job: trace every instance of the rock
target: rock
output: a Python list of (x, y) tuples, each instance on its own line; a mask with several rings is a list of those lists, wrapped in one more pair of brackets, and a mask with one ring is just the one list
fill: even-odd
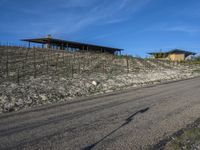
[(99, 84), (95, 81), (92, 81), (92, 85), (97, 86)]
[(43, 94), (41, 95), (40, 96), (42, 100), (42, 101), (46, 101), (48, 99), (46, 95)]
[(5, 103), (3, 107), (3, 109), (5, 112), (9, 112), (14, 111), (14, 108), (15, 104), (11, 102), (7, 102), (9, 103)]
[(22, 106), (24, 103), (25, 102), (21, 99), (19, 99), (14, 103), (18, 106)]
[(28, 104), (32, 104), (33, 100), (29, 97), (28, 96), (26, 103)]
[(14, 83), (11, 83), (10, 87), (13, 88), (19, 87), (18, 86), (18, 85)]
[(4, 104), (5, 103), (8, 101), (8, 97), (6, 96), (0, 96), (0, 103)]

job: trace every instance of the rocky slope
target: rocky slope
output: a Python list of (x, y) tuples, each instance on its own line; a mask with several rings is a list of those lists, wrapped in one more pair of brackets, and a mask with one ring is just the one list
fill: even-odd
[[(154, 84), (166, 81), (190, 78), (198, 75), (200, 73), (192, 71), (199, 69), (199, 66), (183, 65), (176, 63), (137, 58), (129, 57), (119, 57), (106, 54), (76, 53), (72, 53), (60, 51), (54, 51), (37, 49), (33, 51), (33, 49), (29, 50), (23, 48), (9, 47), (0, 47), (1, 50), (4, 49), (4, 55), (1, 55), (0, 93), (0, 112), (11, 112), (47, 104), (57, 103), (64, 101), (70, 102), (76, 97), (106, 93), (131, 87), (136, 87), (145, 86), (150, 84)], [(21, 50), (19, 54), (17, 50)], [(38, 52), (37, 57), (35, 52)]]

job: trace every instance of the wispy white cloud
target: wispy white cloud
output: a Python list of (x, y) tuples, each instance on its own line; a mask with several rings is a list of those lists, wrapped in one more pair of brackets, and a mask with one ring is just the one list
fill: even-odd
[(67, 8), (78, 7), (88, 7), (95, 4), (96, 0), (71, 0), (65, 1), (67, 0), (61, 0), (61, 7)]
[(113, 35), (113, 33), (109, 33), (107, 34), (100, 35), (94, 36), (92, 36), (92, 38), (93, 40), (104, 39)]
[(174, 25), (162, 23), (163, 24), (160, 24), (154, 25), (146, 29), (145, 31), (162, 31), (177, 32), (184, 32), (190, 34), (194, 34), (200, 32), (200, 27), (198, 26), (186, 24), (174, 24)]
[(130, 0), (122, 0), (121, 4), (120, 4), (119, 8), (122, 9), (127, 5)]
[(173, 27), (166, 28), (163, 30), (169, 31), (182, 32), (191, 33), (200, 32), (200, 27), (188, 26), (175, 26)]
[[(142, 9), (142, 7), (147, 5), (151, 0), (114, 0), (116, 1), (98, 0), (57, 0), (56, 4), (50, 0), (40, 1), (39, 6), (34, 3), (30, 4), (22, 4), (26, 6), (21, 7), (16, 2), (16, 8), (15, 7), (12, 9), (16, 9), (25, 16), (25, 17), (18, 19), (19, 25), (17, 28), (18, 33), (26, 31), (24, 29), (30, 28), (32, 32), (39, 33), (48, 33), (56, 35), (63, 34), (75, 34), (75, 33), (90, 27), (96, 26), (98, 25), (115, 24), (126, 21), (132, 14)], [(14, 3), (12, 0), (0, 0), (0, 4), (4, 1), (8, 1)], [(10, 31), (15, 30), (13, 26), (10, 25)], [(20, 22), (21, 24), (21, 30), (20, 27)]]
[(111, 19), (107, 21), (106, 21), (102, 24), (115, 24), (123, 22), (127, 20), (127, 18), (118, 18), (120, 19), (117, 18), (115, 19)]
[[(99, 25), (106, 24), (113, 24), (122, 22), (126, 20), (135, 12), (139, 10), (145, 5), (151, 1), (149, 0), (145, 0), (141, 1), (137, 0), (118, 0), (110, 2), (106, 1), (97, 4), (96, 6), (90, 7), (93, 9), (91, 9), (85, 13), (81, 14), (76, 14), (78, 15), (74, 16), (75, 22), (73, 26), (68, 28), (69, 30), (69, 32), (75, 32), (79, 30), (83, 29), (86, 27), (101, 24)], [(79, 18), (77, 22), (75, 18)]]

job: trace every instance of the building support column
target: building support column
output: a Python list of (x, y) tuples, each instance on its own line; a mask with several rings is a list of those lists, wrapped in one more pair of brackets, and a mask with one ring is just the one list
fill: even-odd
[(69, 46), (67, 42), (66, 47), (68, 52), (68, 50)]
[(82, 47), (83, 53), (85, 51), (84, 46)]
[(64, 44), (62, 42), (61, 46), (61, 50), (64, 50)]

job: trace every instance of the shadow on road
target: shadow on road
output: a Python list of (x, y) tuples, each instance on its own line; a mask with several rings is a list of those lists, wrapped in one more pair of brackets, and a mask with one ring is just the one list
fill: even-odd
[(117, 131), (121, 128), (127, 125), (133, 120), (135, 116), (141, 113), (144, 113), (149, 110), (149, 107), (148, 107), (144, 109), (142, 109), (140, 110), (128, 117), (122, 125), (115, 129), (111, 132), (95, 143), (84, 148), (82, 149), (85, 150), (89, 150), (93, 149), (93, 148), (104, 140), (111, 135)]

